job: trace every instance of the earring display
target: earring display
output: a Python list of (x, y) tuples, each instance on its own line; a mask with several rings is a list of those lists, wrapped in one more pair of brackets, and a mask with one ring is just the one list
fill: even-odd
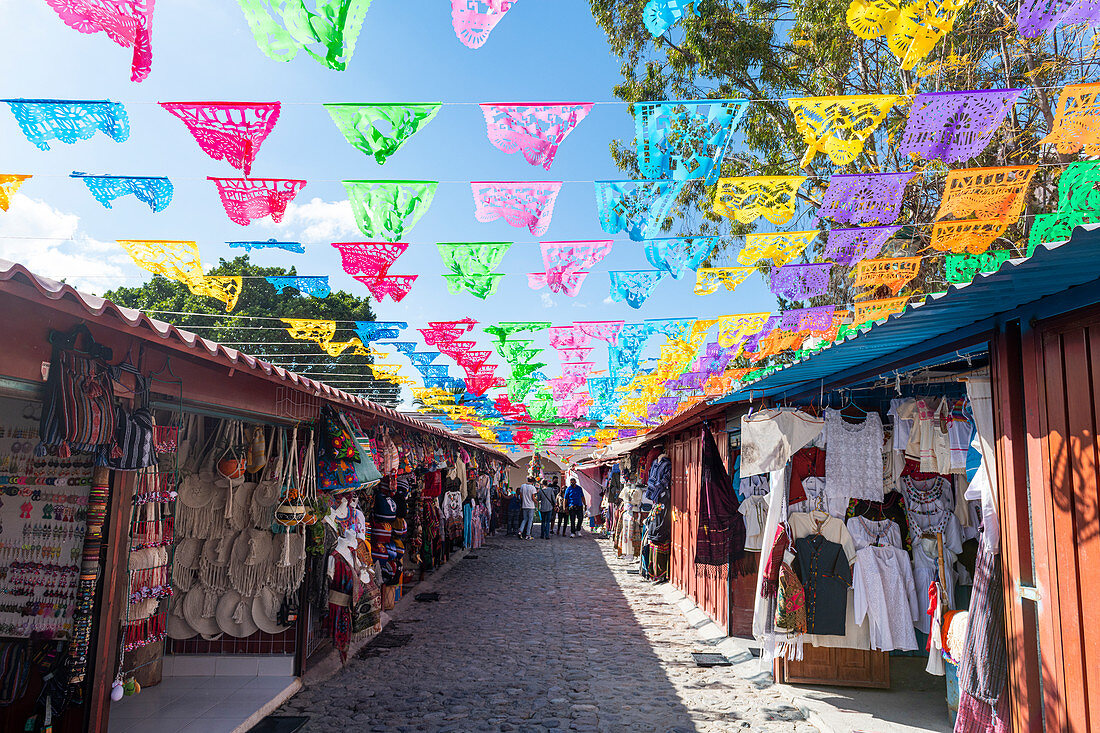
[(90, 607), (93, 595), (82, 593), (81, 565), (87, 531), (90, 488), (95, 456), (75, 453), (69, 457), (37, 456), (39, 403), (0, 397), (0, 637), (70, 639), (76, 636), (74, 621), (84, 606)]

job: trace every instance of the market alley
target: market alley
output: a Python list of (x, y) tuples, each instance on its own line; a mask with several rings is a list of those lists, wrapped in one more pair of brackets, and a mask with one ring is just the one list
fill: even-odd
[(575, 730), (624, 731), (813, 731), (796, 709), (783, 705), (770, 690), (759, 690), (722, 668), (696, 668), (689, 653), (698, 649), (681, 614), (663, 601), (655, 587), (626, 572), (632, 565), (616, 559), (607, 542), (584, 538), (526, 542), (497, 536), (462, 560), (437, 584), (438, 603), (412, 603), (381, 634), (382, 645), (370, 645), (336, 677), (302, 691), (279, 714), (311, 716), (306, 731), (478, 731)]

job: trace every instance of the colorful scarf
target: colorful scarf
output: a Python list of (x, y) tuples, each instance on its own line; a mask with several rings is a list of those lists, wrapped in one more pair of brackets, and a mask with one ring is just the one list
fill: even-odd
[(791, 542), (785, 525), (780, 523), (767, 562), (766, 570), (761, 583), (761, 598), (773, 598), (778, 592), (780, 571), (783, 564), (784, 555), (790, 546)]
[(695, 559), (695, 564), (710, 567), (730, 566), (730, 574), (743, 575), (742, 560), (744, 555), (745, 535), (744, 519), (739, 510), (739, 503), (713, 437), (705, 426), (701, 429), (702, 451), (702, 470), (700, 496), (700, 508)]

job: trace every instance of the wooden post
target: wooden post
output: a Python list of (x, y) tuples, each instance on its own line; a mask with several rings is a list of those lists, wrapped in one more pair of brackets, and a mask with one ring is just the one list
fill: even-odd
[(111, 492), (104, 532), (104, 555), (101, 566), (101, 579), (95, 606), (97, 610), (93, 638), (93, 652), (90, 656), (88, 676), (90, 680), (87, 725), (87, 733), (106, 733), (109, 719), (110, 695), (118, 660), (122, 589), (128, 581), (129, 537), (129, 523), (137, 473), (125, 471), (113, 471), (110, 480)]

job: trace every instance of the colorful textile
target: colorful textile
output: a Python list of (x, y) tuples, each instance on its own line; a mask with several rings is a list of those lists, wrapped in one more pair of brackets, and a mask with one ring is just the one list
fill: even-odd
[(128, 117), (123, 104), (107, 101), (73, 101), (42, 99), (11, 99), (6, 101), (26, 138), (41, 150), (48, 151), (50, 141), (58, 141), (68, 144), (92, 138), (98, 130), (117, 142), (126, 142), (130, 133)]
[(901, 313), (910, 299), (906, 296), (866, 301), (856, 304), (853, 309), (853, 324), (856, 325), (884, 319), (892, 315)]
[(714, 212), (743, 224), (749, 224), (762, 216), (777, 226), (785, 224), (793, 217), (796, 207), (798, 189), (805, 180), (806, 176), (755, 176), (749, 177), (723, 178), (719, 180), (714, 201)]
[(545, 272), (528, 274), (529, 287), (536, 290), (546, 286), (554, 292), (563, 293), (571, 297), (576, 297), (587, 273), (587, 269), (595, 265), (610, 253), (613, 240), (589, 240), (585, 241), (541, 242), (540, 246)]
[(649, 179), (665, 179), (684, 180), (703, 179), (707, 185), (713, 185), (718, 180), (722, 163), (734, 129), (748, 107), (748, 100), (712, 100), (708, 99), (634, 103), (638, 164), (642, 176)]
[(699, 498), (699, 513), (695, 554), (695, 564), (707, 566), (729, 566), (729, 572), (734, 575), (744, 554), (745, 536), (744, 519), (739, 510), (740, 505), (713, 436), (708, 428), (700, 428), (701, 441), (702, 469)]
[(368, 156), (373, 156), (378, 164), (382, 165), (394, 154), (417, 132), (433, 120), (442, 104), (325, 104), (324, 106), (337, 126), (350, 144)]
[(307, 10), (307, 0), (238, 0), (258, 47), (272, 60), (289, 62), (302, 50), (315, 60), (331, 69), (344, 71), (351, 58), (371, 0), (312, 0), (314, 11)]
[(661, 228), (685, 182), (666, 180), (640, 180), (636, 181), (595, 181), (596, 204), (603, 230), (611, 234), (625, 231), (632, 240), (641, 241), (654, 237)]
[(660, 270), (641, 270), (639, 271), (609, 271), (611, 281), (610, 296), (616, 302), (624, 302), (631, 307), (637, 309), (649, 298), (664, 275)]
[(933, 49), (937, 42), (951, 30), (959, 12), (969, 4), (970, 0), (924, 0), (912, 3), (902, 3), (898, 0), (853, 0), (846, 13), (846, 20), (855, 35), (861, 38), (870, 40), (885, 35), (889, 49), (899, 60), (902, 69), (910, 70)]
[(905, 157), (915, 154), (925, 160), (941, 160), (946, 163), (964, 161), (978, 157), (988, 144), (993, 135), (1002, 124), (1023, 89), (998, 89), (983, 91), (961, 91), (926, 93), (917, 95), (912, 104), (905, 130), (898, 145), (898, 154)]
[(542, 165), (544, 169), (549, 170), (556, 156), (558, 148), (571, 131), (586, 117), (592, 106), (591, 102), (555, 105), (526, 105), (482, 104), (480, 108), (486, 121), (488, 138), (493, 145), (504, 153), (522, 152), (526, 160), (532, 165)]
[(96, 175), (77, 172), (73, 172), (70, 177), (82, 179), (94, 198), (106, 208), (111, 209), (113, 200), (132, 194), (139, 200), (147, 204), (152, 211), (157, 212), (163, 211), (171, 203), (173, 192), (173, 185), (167, 177), (147, 177)]
[(1016, 21), (1021, 36), (1028, 38), (1036, 38), (1060, 25), (1081, 23), (1095, 26), (1100, 20), (1100, 5), (1090, 0), (1023, 0), (1019, 3)]
[(724, 286), (727, 291), (732, 292), (750, 275), (758, 270), (754, 267), (725, 267), (721, 268), (698, 268), (697, 277), (693, 292), (697, 295), (710, 295), (717, 291), (719, 286)]
[[(937, 222), (934, 226), (930, 242), (931, 249), (943, 252), (982, 254), (1008, 229), (1009, 222), (1001, 219), (965, 219), (956, 221)], [(1040, 225), (1038, 216), (1033, 230)]]
[(387, 296), (396, 302), (400, 301), (407, 295), (418, 276), (414, 275), (394, 275), (374, 276), (358, 275), (353, 278), (367, 287), (376, 300), (382, 300)]
[(1038, 167), (1031, 165), (982, 168), (956, 169), (948, 172), (943, 196), (935, 218), (939, 220), (949, 216), (957, 220), (972, 217), (979, 219), (999, 219), (1008, 223), (1016, 222), (1027, 203), (1029, 188)]
[(225, 161), (248, 176), (261, 146), (279, 119), (281, 108), (280, 102), (261, 103), (218, 102), (178, 102), (174, 103), (160, 103), (161, 107), (183, 122), (202, 150), (212, 159)]
[(645, 255), (650, 264), (677, 279), (682, 278), (688, 269), (696, 270), (710, 255), (717, 244), (718, 237), (678, 237), (645, 240)]
[(535, 236), (542, 236), (549, 228), (557, 195), (561, 187), (561, 182), (471, 182), (471, 188), (475, 204), (475, 217), (479, 222), (488, 223), (503, 217), (512, 227), (525, 227)]
[(332, 246), (338, 249), (341, 254), (342, 267), (345, 273), (353, 275), (361, 272), (370, 276), (379, 276), (386, 275), (389, 269), (399, 256), (406, 251), (409, 245), (405, 243), (375, 242), (335, 242)]
[(388, 181), (343, 180), (358, 227), (365, 237), (377, 237), (394, 243), (417, 223), (430, 206), (436, 191), (437, 181)]
[(685, 6), (688, 4), (687, 0), (648, 0), (643, 10), (643, 22), (648, 31), (655, 37), (661, 36), (671, 27), (682, 18)]
[(840, 223), (857, 224), (888, 225), (897, 220), (900, 214), (905, 187), (917, 173), (912, 172), (898, 173), (846, 175), (834, 175), (829, 178), (829, 184), (818, 212), (819, 217), (828, 218)]
[[(1068, 85), (1062, 89), (1057, 106), (1057, 115), (1053, 123), (1051, 132), (1039, 142), (1054, 145), (1060, 154), (1071, 155), (1083, 151), (1085, 155), (1100, 155), (1100, 83), (1091, 84)], [(1096, 6), (1097, 19), (1100, 20), (1100, 4), (1092, 3)]]
[(207, 177), (216, 185), (224, 210), (231, 221), (246, 227), (254, 220), (270, 216), (271, 220), (276, 223), (281, 222), (289, 204), (306, 184), (306, 180), (288, 179), (241, 178), (223, 178)]
[(301, 294), (310, 296), (314, 298), (327, 298), (331, 292), (327, 276), (266, 276), (265, 278), (275, 289), (276, 293), (283, 293), (287, 288), (296, 290)]
[(47, 4), (55, 11), (66, 25), (80, 33), (89, 34), (103, 32), (114, 42), (124, 48), (133, 48), (131, 71), (131, 81), (140, 82), (147, 78), (151, 70), (152, 52), (150, 31), (155, 0), (46, 0)]
[(829, 231), (827, 242), (822, 254), (823, 258), (831, 260), (838, 265), (847, 267), (852, 266), (862, 259), (876, 257), (881, 251), (886, 242), (901, 230), (901, 226), (885, 226), (881, 227), (867, 227), (847, 229), (834, 229)]
[(897, 295), (905, 285), (911, 281), (919, 274), (922, 258), (917, 257), (906, 257), (875, 259), (865, 259), (858, 262), (854, 271), (857, 286), (871, 288), (869, 292), (855, 297), (863, 297), (870, 294), (879, 287), (884, 286), (890, 289), (892, 295)]
[(978, 273), (989, 273), (996, 272), (1004, 262), (1011, 258), (1012, 250), (1003, 249), (989, 251), (979, 255), (959, 254), (948, 254), (945, 258), (945, 273), (947, 282), (958, 284), (972, 282)]
[(491, 32), (517, 0), (478, 0), (474, 3), (469, 0), (451, 0), (452, 24), (457, 38), (470, 49), (478, 49), (487, 41)]
[(772, 270), (770, 288), (772, 292), (789, 300), (799, 301), (825, 294), (829, 288), (832, 263), (821, 263), (821, 264), (787, 265)]
[(259, 241), (231, 241), (226, 243), (231, 248), (243, 248), (246, 252), (250, 252), (254, 249), (268, 249), (275, 248), (284, 250), (292, 253), (305, 254), (305, 247), (300, 242), (280, 242), (271, 237), (271, 239)]
[[(356, 321), (354, 329), (364, 344), (378, 340), (399, 338), (401, 331), (408, 328), (407, 322), (385, 321)], [(406, 352), (399, 347), (398, 348), (412, 358), (412, 349)], [(416, 344), (410, 342), (414, 349)], [(399, 346), (395, 342), (393, 346)]]
[(798, 130), (808, 147), (800, 163), (800, 169), (811, 165), (818, 153), (824, 153), (835, 165), (846, 165), (853, 162), (863, 150), (865, 142), (885, 119), (889, 111), (903, 98), (893, 95), (866, 95), (862, 96), (840, 96), (796, 98), (787, 99)]
[(773, 266), (779, 267), (790, 262), (796, 257), (802, 254), (808, 245), (816, 239), (820, 232), (815, 230), (811, 231), (783, 232), (746, 235), (745, 245), (737, 255), (737, 262), (746, 267), (755, 265), (762, 259), (771, 260)]
[(0, 174), (0, 210), (6, 211), (9, 209), (11, 198), (16, 193), (26, 180), (32, 177), (30, 174)]

